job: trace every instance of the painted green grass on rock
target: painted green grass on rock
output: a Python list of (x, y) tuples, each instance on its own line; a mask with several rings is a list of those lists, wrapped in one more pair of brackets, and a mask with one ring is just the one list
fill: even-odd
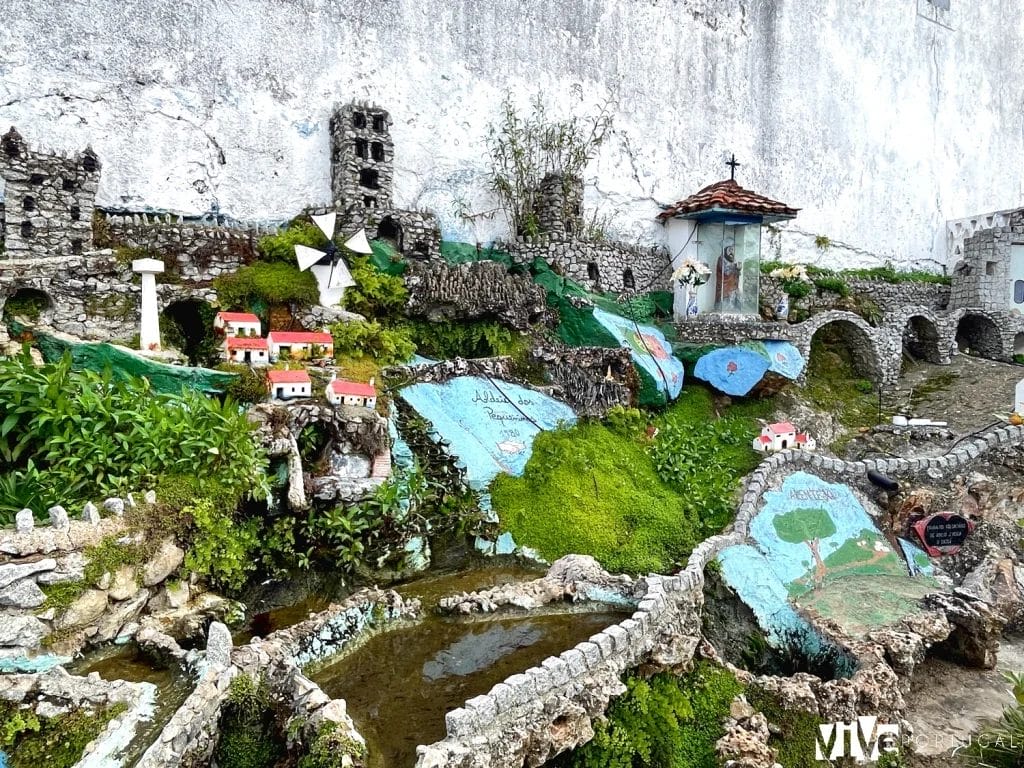
[(499, 476), (492, 485), (492, 501), (502, 523), (520, 544), (535, 548), (549, 561), (570, 553), (592, 554), (608, 570), (637, 573), (666, 572), (682, 562), (697, 542), (721, 529), (731, 520), (736, 482), (756, 465), (759, 458), (748, 445), (758, 428), (754, 417), (768, 411), (766, 403), (746, 403), (731, 407), (721, 419), (716, 416), (710, 393), (700, 387), (688, 387), (674, 405), (649, 422), (660, 430), (653, 442), (645, 434), (648, 418), (633, 410), (631, 418), (614, 418), (614, 424), (582, 423), (570, 428), (539, 435), (522, 478)]

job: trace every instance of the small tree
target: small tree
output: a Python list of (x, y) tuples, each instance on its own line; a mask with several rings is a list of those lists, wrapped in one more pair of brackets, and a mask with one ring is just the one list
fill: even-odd
[(820, 555), (820, 540), (835, 534), (837, 530), (833, 521), (826, 510), (822, 508), (797, 508), (773, 519), (773, 527), (781, 540), (793, 544), (806, 543), (811, 551), (815, 564), (815, 587), (819, 586), (824, 577), (826, 570)]
[(560, 173), (564, 183), (569, 183), (573, 177), (581, 177), (586, 166), (594, 157), (612, 125), (611, 101), (606, 101), (595, 115), (555, 120), (548, 115), (544, 102), (539, 93), (532, 98), (530, 115), (520, 115), (509, 91), (502, 100), (500, 121), (489, 126), (487, 143), (492, 162), (490, 186), (499, 198), (499, 204), (515, 234), (532, 236), (539, 233), (535, 202), (538, 188), (543, 177), (549, 173)]

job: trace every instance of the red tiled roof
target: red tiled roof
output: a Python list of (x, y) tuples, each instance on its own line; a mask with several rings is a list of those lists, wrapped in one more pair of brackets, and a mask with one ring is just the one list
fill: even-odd
[(777, 435), (796, 432), (795, 426), (789, 422), (780, 422), (769, 425), (768, 428), (771, 432)]
[(717, 182), (704, 188), (695, 194), (670, 206), (659, 214), (657, 218), (663, 222), (673, 217), (707, 210), (720, 209), (756, 215), (791, 218), (796, 216), (799, 210), (740, 187), (738, 183), (731, 179)]
[(330, 345), (334, 343), (330, 333), (322, 332), (311, 332), (301, 331), (297, 332), (279, 331), (272, 331), (268, 334), (268, 338), (274, 343), (292, 344), (301, 343), (309, 344)]
[(236, 312), (219, 312), (217, 317), (228, 323), (259, 323), (260, 321), (257, 315), (252, 313)]
[(268, 344), (266, 338), (254, 337), (228, 337), (226, 341), (228, 349), (239, 349), (264, 350), (268, 350)]
[(796, 435), (795, 441), (798, 443), (806, 443), (808, 440), (808, 435), (804, 433), (801, 433)]
[(272, 370), (267, 372), (268, 379), (272, 384), (283, 383), (310, 383), (310, 378), (308, 374), (305, 370)]
[(376, 397), (376, 391), (373, 385), (366, 383), (362, 383), (336, 379), (330, 382), (329, 387), (335, 394), (342, 395), (349, 395), (361, 397)]
[(767, 444), (771, 442), (770, 438), (764, 435), (763, 435), (758, 438), (758, 441), (762, 444)]

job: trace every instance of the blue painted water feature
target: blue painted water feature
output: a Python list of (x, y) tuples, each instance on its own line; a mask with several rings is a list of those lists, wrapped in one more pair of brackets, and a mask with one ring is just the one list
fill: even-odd
[(651, 325), (636, 325), (629, 319), (612, 314), (595, 307), (592, 316), (617, 339), (622, 347), (629, 349), (634, 363), (645, 370), (654, 381), (659, 390), (666, 393), (669, 399), (674, 399), (679, 396), (684, 381), (684, 367), (681, 361), (672, 355), (672, 347), (662, 332)]

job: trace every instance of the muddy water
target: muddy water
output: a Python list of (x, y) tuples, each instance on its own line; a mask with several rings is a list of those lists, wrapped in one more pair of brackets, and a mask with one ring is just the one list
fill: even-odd
[(193, 690), (193, 684), (185, 675), (177, 670), (156, 667), (151, 660), (143, 655), (132, 645), (103, 648), (90, 654), (67, 668), (72, 674), (87, 675), (92, 672), (98, 672), (100, 677), (108, 681), (121, 680), (132, 682), (149, 682), (157, 687), (156, 709), (152, 720), (142, 724), (127, 752), (123, 766), (133, 766), (149, 746), (153, 743), (164, 726)]
[(442, 617), (431, 612), (439, 597), (460, 591), (470, 591), (498, 583), (536, 578), (537, 573), (517, 568), (487, 568), (424, 579), (397, 588), (407, 596), (423, 599), (426, 618), (420, 623), (377, 634), (353, 652), (311, 674), (330, 697), (346, 699), (350, 716), (366, 739), (369, 749), (368, 768), (412, 768), (417, 744), (429, 744), (444, 737), (444, 714), (472, 697), (486, 692), (495, 684), (577, 644), (624, 617), (614, 612), (563, 612), (539, 615), (515, 614), (467, 618)]

